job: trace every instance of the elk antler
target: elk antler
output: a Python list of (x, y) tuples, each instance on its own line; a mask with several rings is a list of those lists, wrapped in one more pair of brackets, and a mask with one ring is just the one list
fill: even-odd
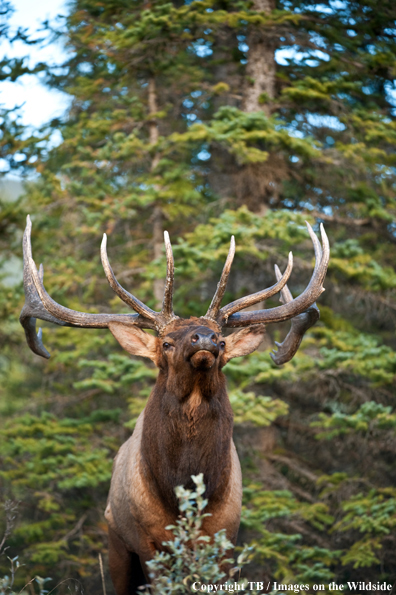
[(235, 253), (235, 240), (234, 236), (231, 236), (230, 247), (228, 255), (214, 296), (207, 312), (204, 318), (208, 318), (215, 321), (218, 314), (221, 302), (225, 292), (228, 279), (233, 261)]
[[(291, 329), (282, 343), (275, 342), (279, 350), (270, 353), (271, 359), (278, 365), (284, 364), (292, 359), (296, 353), (300, 345), (305, 332), (317, 322), (320, 316), (320, 312), (315, 302), (304, 312), (295, 316), (291, 320)], [(281, 293), (280, 299), (281, 303), (289, 303), (294, 299), (286, 284)], [(278, 280), (281, 277), (281, 273), (277, 265), (275, 265), (275, 273)]]
[[(292, 253), (290, 252), (287, 266), (283, 276), (277, 266), (275, 270), (277, 279), (277, 283), (270, 287), (261, 291), (239, 299), (219, 309), (221, 300), (225, 291), (225, 287), (229, 274), (235, 248), (232, 240), (230, 251), (217, 290), (207, 313), (203, 318), (209, 318), (216, 321), (221, 327), (230, 328), (243, 327), (258, 324), (272, 323), (292, 319), (292, 328), (285, 340), (279, 347), (279, 351), (271, 355), (276, 364), (282, 364), (291, 359), (298, 349), (304, 334), (319, 318), (319, 311), (315, 303), (317, 299), (324, 290), (323, 283), (327, 270), (330, 254), (329, 242), (322, 223), (320, 227), (323, 249), (310, 224), (306, 223), (315, 250), (315, 267), (309, 284), (301, 295), (294, 300), (286, 284), (292, 271), (293, 261)], [(282, 305), (275, 308), (237, 313), (241, 310), (273, 296), (280, 291)]]
[[(152, 321), (155, 329), (159, 330), (174, 319), (177, 318), (174, 313), (172, 307), (174, 272), (174, 263), (172, 249), (168, 232), (164, 231), (164, 238), (167, 261), (167, 271), (162, 310), (159, 313), (152, 310), (123, 288), (116, 279), (108, 259), (107, 252), (107, 237), (104, 233), (101, 248), (101, 258), (106, 277), (111, 287), (118, 296), (128, 305), (145, 318)], [(151, 327), (141, 327), (144, 328), (153, 328)]]
[[(315, 324), (321, 315), (316, 303), (313, 303), (306, 311), (299, 314), (291, 319), (291, 329), (282, 343), (275, 342), (279, 350), (270, 354), (274, 362), (278, 365), (284, 364), (292, 359), (297, 351), (300, 345), (305, 332)], [(315, 254), (315, 262), (314, 275), (316, 274), (322, 259), (322, 249), (318, 240), (311, 227), (307, 223), (309, 232), (313, 243)], [(292, 302), (293, 297), (286, 284), (280, 294), (280, 302), (284, 304)], [(278, 266), (275, 264), (275, 273), (278, 280), (280, 279), (281, 273)]]
[(38, 355), (47, 358), (51, 357), (42, 342), (42, 333), (41, 328), (36, 334), (36, 318), (59, 325), (84, 328), (107, 328), (111, 322), (121, 322), (126, 325), (132, 325), (147, 329), (160, 330), (173, 319), (176, 318), (172, 310), (173, 275), (174, 273), (173, 256), (168, 234), (165, 231), (165, 242), (167, 257), (167, 276), (164, 294), (164, 302), (161, 312), (155, 312), (146, 306), (122, 287), (116, 279), (107, 258), (106, 247), (106, 235), (104, 234), (101, 251), (102, 259), (107, 279), (113, 289), (121, 299), (135, 310), (138, 314), (94, 314), (81, 312), (69, 309), (55, 302), (46, 292), (43, 282), (44, 271), (41, 264), (39, 272), (32, 257), (31, 242), (31, 221), (28, 215), (23, 241), (24, 269), (24, 285), (26, 300), (20, 316), (20, 321), (25, 330), (27, 342), (32, 351)]
[[(219, 314), (221, 301), (224, 295), (235, 252), (235, 239), (232, 235), (229, 253), (215, 294), (208, 310), (203, 318), (208, 318), (219, 323), (219, 319), (221, 315), (224, 320), (227, 320), (233, 313), (271, 297), (283, 289), (289, 278), (292, 271), (293, 263), (293, 257), (291, 251), (289, 254), (287, 267), (283, 276), (279, 279), (277, 283), (269, 288), (235, 301), (222, 308)], [(220, 326), (227, 326), (225, 324)]]
[[(315, 303), (317, 299), (324, 290), (323, 281), (326, 274), (330, 253), (328, 240), (322, 224), (320, 227), (323, 250), (309, 223), (306, 224), (314, 246), (315, 256), (315, 265), (312, 277), (307, 287), (301, 295), (293, 299), (287, 287), (287, 282), (292, 272), (293, 258), (290, 251), (286, 270), (282, 275), (277, 265), (275, 269), (277, 281), (273, 286), (235, 301), (220, 309), (235, 252), (235, 241), (232, 235), (228, 256), (218, 286), (207, 313), (203, 318), (209, 319), (215, 322), (221, 327), (231, 328), (276, 322), (292, 319), (292, 328), (282, 344), (278, 344), (279, 350), (271, 356), (277, 364), (284, 363), (293, 357), (298, 348), (304, 334), (318, 319), (319, 311)], [(107, 237), (104, 233), (101, 249), (101, 259), (108, 282), (117, 295), (128, 305), (135, 310), (137, 314), (91, 314), (68, 309), (58, 304), (48, 295), (43, 284), (44, 272), (42, 264), (38, 272), (32, 256), (31, 243), (31, 221), (28, 215), (23, 241), (24, 265), (24, 284), (26, 301), (19, 318), (24, 328), (28, 344), (33, 352), (48, 359), (49, 355), (43, 344), (41, 328), (36, 334), (36, 318), (59, 325), (86, 328), (107, 328), (111, 322), (115, 322), (161, 331), (173, 320), (178, 318), (173, 311), (172, 303), (174, 276), (174, 259), (168, 233), (164, 231), (164, 237), (167, 261), (167, 271), (162, 308), (160, 312), (156, 312), (148, 307), (122, 287), (117, 280), (110, 265), (107, 254)], [(243, 309), (273, 296), (280, 291), (282, 305), (268, 310), (260, 310), (238, 313)]]

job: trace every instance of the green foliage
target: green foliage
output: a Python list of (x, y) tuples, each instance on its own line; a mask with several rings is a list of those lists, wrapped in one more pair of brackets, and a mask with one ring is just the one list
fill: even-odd
[[(94, 507), (99, 494), (105, 495), (111, 475), (112, 452), (116, 444), (111, 435), (102, 435), (103, 428), (112, 423), (118, 423), (119, 410), (103, 410), (97, 409), (87, 416), (78, 418), (58, 418), (53, 414), (44, 412), (39, 416), (25, 414), (8, 422), (1, 431), (0, 452), (2, 463), (1, 476), (3, 484), (14, 497), (23, 499), (25, 509), (35, 511), (33, 519), (28, 517), (15, 528), (8, 544), (28, 556), (33, 569), (53, 568), (61, 564), (75, 565), (80, 547), (78, 531), (86, 521), (89, 526), (88, 511)], [(98, 541), (97, 531), (92, 528), (86, 532), (84, 542), (100, 550), (103, 542)], [(96, 565), (96, 560), (84, 557), (85, 574), (91, 565)]]
[(280, 531), (268, 530), (267, 523), (279, 519), (286, 519), (294, 527), (299, 528), (301, 532), (306, 532), (305, 523), (318, 529), (322, 533), (326, 533), (334, 521), (325, 504), (319, 502), (314, 504), (304, 503), (296, 499), (290, 491), (262, 491), (261, 485), (250, 485), (244, 489), (244, 505), (242, 517), (242, 526), (253, 530), (256, 535), (252, 543), (256, 559), (264, 568), (267, 564), (272, 566), (273, 576), (280, 582), (292, 582), (314, 584), (333, 580), (334, 575), (331, 569), (339, 557), (341, 552), (325, 547), (311, 546), (303, 543), (303, 537), (301, 533), (286, 534)]
[(311, 138), (301, 139), (293, 137), (278, 119), (271, 120), (261, 112), (247, 113), (232, 107), (224, 106), (214, 115), (210, 125), (194, 124), (184, 134), (174, 133), (170, 138), (170, 142), (181, 142), (190, 143), (199, 142), (211, 144), (218, 143), (226, 148), (235, 157), (238, 164), (257, 163), (267, 161), (269, 155), (268, 150), (257, 149), (257, 143), (262, 143), (267, 149), (291, 152), (304, 159), (316, 156), (319, 152), (319, 148)]
[(336, 243), (332, 251), (332, 267), (344, 275), (352, 280), (358, 279), (362, 286), (370, 290), (375, 291), (392, 288), (396, 287), (396, 275), (391, 267), (381, 267), (369, 254), (365, 253), (357, 240), (347, 240), (341, 243)]
[(218, 531), (212, 541), (208, 536), (202, 535), (201, 531), (205, 518), (212, 515), (204, 512), (208, 501), (202, 497), (206, 489), (203, 480), (203, 474), (191, 476), (196, 486), (195, 491), (187, 490), (180, 486), (175, 489), (179, 504), (180, 517), (175, 525), (171, 525), (165, 528), (173, 532), (174, 539), (163, 543), (164, 551), (158, 552), (148, 564), (150, 577), (153, 583), (149, 590), (144, 591), (154, 595), (191, 593), (195, 591), (192, 587), (195, 582), (220, 585), (217, 592), (222, 594), (229, 593), (228, 585), (233, 584), (235, 580), (230, 580), (239, 573), (243, 565), (246, 564), (249, 548), (245, 547), (238, 557), (236, 566), (232, 567), (227, 573), (225, 569), (230, 565), (234, 564), (233, 554), (234, 546), (227, 538), (224, 530)]
[(128, 386), (132, 384), (151, 379), (156, 377), (156, 373), (154, 369), (150, 369), (141, 361), (134, 361), (124, 355), (115, 354), (109, 356), (107, 361), (80, 360), (79, 365), (80, 368), (92, 368), (92, 376), (74, 384), (74, 388), (79, 389), (99, 388), (105, 392), (111, 394), (123, 387)]
[(325, 414), (320, 414), (318, 422), (312, 422), (311, 426), (322, 428), (321, 432), (317, 434), (317, 438), (324, 438), (331, 439), (338, 436), (352, 434), (361, 433), (365, 436), (380, 432), (382, 430), (393, 430), (396, 426), (396, 414), (391, 412), (393, 408), (384, 406), (373, 401), (362, 404), (355, 413), (350, 415), (340, 412), (336, 412), (330, 416)]
[(365, 494), (360, 493), (343, 503), (342, 507), (344, 514), (343, 518), (334, 526), (334, 531), (346, 532), (353, 529), (364, 535), (363, 539), (358, 539), (346, 552), (341, 558), (343, 565), (352, 564), (354, 569), (370, 567), (379, 563), (378, 554), (382, 549), (385, 543), (384, 538), (394, 531), (396, 507), (395, 489), (386, 488), (381, 490), (371, 490)]
[(344, 531), (352, 528), (357, 529), (362, 533), (368, 533), (376, 535), (380, 535), (389, 534), (395, 526), (396, 520), (395, 516), (396, 508), (395, 490), (390, 488), (386, 488), (378, 492), (372, 489), (365, 498), (361, 493), (354, 497), (349, 501), (344, 504), (343, 509), (347, 513), (342, 521), (334, 527)]
[(270, 426), (273, 421), (279, 417), (288, 413), (288, 408), (287, 404), (279, 400), (268, 397), (257, 395), (253, 392), (243, 392), (238, 389), (229, 392), (230, 401), (232, 405), (234, 413), (234, 420), (236, 424), (241, 423), (251, 423), (258, 426)]
[(376, 337), (365, 334), (339, 332), (335, 335), (330, 331), (326, 329), (320, 329), (317, 334), (322, 337), (322, 341), (326, 346), (322, 347), (320, 351), (323, 358), (321, 365), (324, 368), (336, 368), (341, 371), (346, 370), (350, 373), (368, 378), (377, 386), (392, 384), (394, 379), (396, 368), (396, 353), (389, 347), (381, 343)]

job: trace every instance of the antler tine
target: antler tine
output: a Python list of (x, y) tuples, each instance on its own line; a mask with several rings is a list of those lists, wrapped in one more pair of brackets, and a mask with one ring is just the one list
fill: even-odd
[(239, 299), (227, 305), (221, 309), (218, 318), (227, 320), (231, 315), (247, 307), (255, 304), (261, 301), (268, 299), (283, 289), (287, 282), (291, 274), (293, 266), (293, 256), (291, 251), (288, 257), (288, 264), (284, 273), (278, 280), (278, 282), (269, 288), (260, 291), (245, 297)]
[(234, 236), (231, 236), (230, 246), (227, 258), (214, 296), (207, 312), (203, 318), (208, 318), (216, 321), (217, 317), (218, 317), (220, 305), (225, 292), (228, 279), (233, 261), (235, 253), (235, 240)]
[[(291, 293), (287, 285), (287, 283), (280, 292), (280, 300), (278, 300), (282, 303), (287, 303), (293, 300), (292, 294)], [(274, 267), (276, 277), (278, 282), (281, 280), (282, 276), (281, 272), (277, 264), (275, 264)]]
[(172, 320), (175, 316), (173, 310), (173, 304), (172, 306), (173, 298), (174, 274), (174, 261), (172, 249), (168, 232), (164, 230), (164, 240), (166, 253), (167, 263), (167, 268), (166, 281), (164, 291), (163, 303), (161, 313), (165, 318), (168, 321)]
[[(330, 254), (329, 242), (325, 231), (322, 224), (320, 228), (323, 247), (319, 250), (314, 239), (312, 238), (315, 252), (316, 264), (310, 282), (302, 294), (295, 299), (287, 302), (280, 306), (266, 310), (260, 310), (241, 313), (234, 313), (224, 317), (225, 307), (219, 312), (223, 319), (218, 318), (219, 325), (226, 327), (239, 327), (248, 326), (254, 324), (271, 323), (278, 322), (292, 318), (308, 310), (314, 303), (324, 290), (323, 286), (323, 282), (328, 266)], [(307, 223), (309, 232), (310, 226)]]
[[(274, 342), (279, 349), (270, 353), (272, 359), (276, 365), (281, 365), (291, 360), (297, 352), (305, 333), (311, 327), (316, 323), (320, 316), (319, 310), (315, 303), (304, 312), (291, 319), (291, 328), (286, 337), (282, 343)], [(291, 302), (293, 299), (291, 292), (286, 285), (281, 292), (280, 301), (284, 304)], [(314, 233), (316, 244), (314, 243), (316, 257), (322, 256), (322, 251), (319, 243)], [(278, 281), (281, 275), (279, 268), (275, 264), (275, 273)], [(316, 264), (319, 262), (317, 258)]]
[(291, 360), (296, 353), (307, 330), (313, 326), (318, 320), (320, 316), (320, 311), (315, 303), (304, 312), (293, 317), (291, 321), (291, 329), (282, 343), (275, 342), (279, 350), (269, 353), (272, 359), (276, 365), (281, 365)]
[(321, 272), (321, 282), (322, 284), (326, 275), (330, 256), (330, 246), (328, 238), (324, 228), (323, 222), (320, 226), (321, 237), (323, 246), (323, 253), (320, 266)]
[[(30, 217), (28, 214), (23, 239), (23, 251), (24, 271), (23, 275), (24, 279), (25, 299), (26, 300), (20, 315), (20, 322), (24, 329), (27, 342), (31, 350), (38, 355), (47, 359), (51, 356), (45, 347), (42, 340), (42, 331), (41, 327), (36, 333), (36, 318), (60, 325), (66, 325), (63, 321), (59, 320), (50, 314), (42, 305), (29, 269), (29, 260), (32, 256), (31, 241), (31, 230), (32, 226)], [(42, 281), (44, 275), (44, 271), (42, 263), (39, 270), (39, 276)]]
[[(306, 221), (305, 221), (308, 231), (314, 246), (315, 258), (315, 265), (314, 272), (316, 272), (317, 268), (319, 265), (321, 261), (322, 255), (322, 249), (319, 241), (310, 224)], [(322, 227), (321, 229), (320, 227), (321, 231), (322, 233)], [(323, 237), (322, 235), (322, 239), (323, 241)]]
[(158, 314), (152, 310), (131, 294), (122, 287), (117, 280), (110, 265), (107, 254), (107, 236), (104, 232), (100, 251), (103, 268), (107, 279), (112, 289), (121, 299), (125, 303), (141, 315), (157, 324)]

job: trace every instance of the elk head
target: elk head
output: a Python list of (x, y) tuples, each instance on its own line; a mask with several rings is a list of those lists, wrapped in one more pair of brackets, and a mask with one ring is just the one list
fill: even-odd
[[(232, 236), (228, 256), (217, 289), (207, 312), (203, 317), (184, 320), (174, 314), (172, 304), (174, 276), (174, 261), (168, 233), (164, 232), (167, 261), (167, 271), (162, 309), (156, 313), (123, 288), (116, 279), (108, 259), (106, 247), (107, 239), (104, 233), (101, 249), (101, 259), (108, 282), (117, 295), (137, 313), (131, 314), (93, 314), (71, 310), (56, 303), (46, 292), (43, 282), (44, 273), (42, 264), (38, 271), (32, 257), (31, 242), (31, 221), (28, 215), (23, 242), (25, 303), (20, 316), (20, 321), (25, 330), (28, 345), (34, 353), (46, 358), (50, 357), (43, 344), (41, 328), (36, 334), (36, 318), (64, 326), (87, 328), (108, 328), (126, 351), (132, 354), (149, 358), (162, 370), (167, 371), (168, 382), (178, 385), (171, 370), (187, 369), (194, 374), (209, 375), (225, 365), (230, 359), (251, 353), (258, 347), (263, 338), (265, 324), (291, 319), (291, 329), (283, 343), (278, 345), (278, 351), (270, 354), (277, 365), (290, 361), (296, 352), (304, 334), (320, 317), (315, 302), (324, 290), (323, 283), (326, 274), (330, 253), (328, 240), (322, 224), (321, 229), (322, 247), (311, 227), (307, 222), (308, 231), (313, 243), (315, 255), (315, 267), (310, 281), (303, 293), (294, 300), (286, 284), (292, 271), (293, 259), (291, 251), (283, 276), (275, 265), (277, 282), (269, 288), (239, 299), (220, 308), (235, 252), (235, 242)], [(245, 308), (272, 297), (280, 291), (282, 305), (275, 308), (241, 312)], [(222, 336), (222, 329), (242, 327), (242, 329), (226, 337)], [(141, 329), (155, 329), (159, 336), (155, 337)]]

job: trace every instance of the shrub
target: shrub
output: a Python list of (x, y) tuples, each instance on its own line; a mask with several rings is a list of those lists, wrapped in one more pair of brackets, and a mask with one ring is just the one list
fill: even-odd
[(203, 473), (192, 477), (196, 487), (195, 491), (187, 490), (180, 486), (175, 489), (179, 504), (180, 516), (175, 525), (171, 525), (166, 528), (173, 532), (174, 540), (162, 543), (167, 551), (158, 552), (152, 560), (147, 563), (152, 584), (146, 587), (144, 595), (158, 595), (189, 594), (197, 591), (193, 588), (194, 582), (223, 585), (225, 589), (220, 588), (215, 592), (222, 594), (232, 592), (232, 585), (239, 576), (243, 565), (248, 562), (248, 554), (250, 549), (246, 545), (237, 559), (236, 565), (227, 572), (224, 568), (234, 564), (233, 552), (235, 547), (227, 538), (224, 530), (218, 531), (212, 540), (209, 536), (200, 534), (204, 519), (211, 514), (203, 512), (208, 502), (204, 498), (205, 486), (203, 480)]

